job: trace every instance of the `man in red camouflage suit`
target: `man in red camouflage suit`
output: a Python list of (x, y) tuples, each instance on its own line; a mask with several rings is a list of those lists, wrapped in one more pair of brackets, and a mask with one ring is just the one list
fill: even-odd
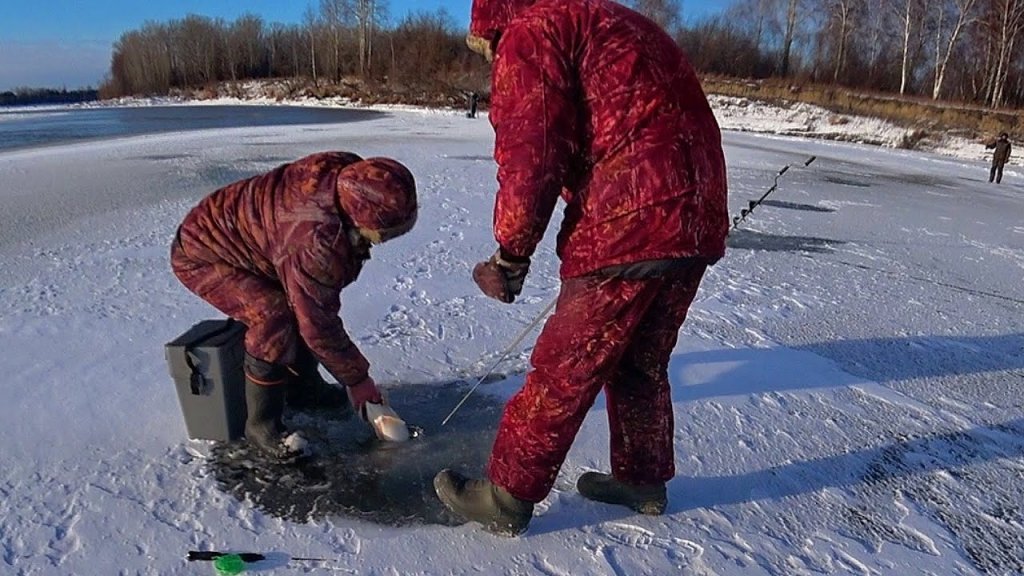
[(562, 283), (556, 309), (537, 340), (525, 384), (506, 406), (484, 480), (470, 479), (447, 469), (434, 478), (438, 496), (452, 511), (497, 533), (514, 536), (527, 528), (535, 504), (547, 496), (585, 415), (603, 387), (606, 396), (611, 440), (611, 474), (589, 472), (578, 478), (577, 489), (586, 498), (630, 507), (642, 513), (662, 514), (667, 502), (665, 483), (674, 476), (673, 416), (667, 366), (681, 326), (707, 266), (723, 256), (728, 227), (726, 173), (720, 130), (694, 71), (674, 41), (652, 21), (610, 0), (473, 0), (469, 45), (494, 59), (490, 119), (495, 130), (499, 188), (493, 217), (498, 252), (474, 269), (474, 279), (486, 294), (509, 303), (519, 294), (533, 254), (560, 197), (567, 203), (557, 243)]
[(186, 287), (222, 312), (246, 325), (244, 370), (248, 414), (245, 429), (245, 438), (271, 457), (286, 459), (296, 456), (300, 447), (288, 441), (282, 418), (287, 393), (288, 403), (341, 402), (340, 409), (347, 409), (344, 392), (334, 393), (318, 374), (319, 362), (344, 386), (357, 412), (368, 402), (381, 403), (382, 397), (369, 373), (369, 363), (349, 337), (339, 316), (341, 290), (357, 278), (372, 245), (402, 235), (413, 227), (418, 213), (413, 175), (398, 162), (385, 158), (364, 159), (347, 152), (316, 153), (255, 177), (233, 183), (204, 198), (183, 220), (172, 247), (171, 260), (174, 273)]

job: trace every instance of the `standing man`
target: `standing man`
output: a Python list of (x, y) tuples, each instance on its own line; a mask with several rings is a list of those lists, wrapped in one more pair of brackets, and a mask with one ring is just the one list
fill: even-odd
[(1011, 143), (1008, 138), (1008, 133), (1002, 132), (998, 139), (986, 145), (986, 149), (994, 149), (989, 182), (1001, 183), (1004, 165), (1008, 162), (1012, 149)]
[(339, 316), (341, 290), (356, 279), (370, 254), (370, 247), (409, 232), (416, 220), (417, 206), (414, 178), (402, 164), (387, 158), (365, 159), (347, 152), (323, 152), (306, 157), (263, 174), (228, 185), (210, 194), (191, 210), (179, 228), (170, 253), (173, 272), (186, 287), (226, 315), (246, 324), (244, 368), (247, 412), (244, 437), (266, 455), (286, 461), (301, 454), (303, 446), (286, 431), (282, 419), (287, 395), (289, 405), (337, 402), (338, 395), (318, 376), (320, 362), (344, 386), (354, 407), (362, 416), (364, 404), (384, 402), (369, 372), (369, 363), (348, 335)]
[(434, 478), (437, 495), (452, 511), (499, 534), (517, 535), (527, 528), (535, 504), (546, 497), (589, 408), (603, 388), (607, 400), (611, 447), (611, 474), (588, 472), (578, 479), (577, 488), (585, 498), (629, 507), (644, 514), (662, 514), (667, 504), (665, 484), (674, 476), (673, 415), (667, 368), (681, 326), (707, 267), (723, 256), (728, 227), (726, 172), (719, 127), (692, 67), (674, 41), (652, 21), (610, 0), (473, 0), (469, 45), (494, 62), (490, 119), (495, 130), (499, 188), (493, 217), (498, 250), (474, 269), (474, 279), (486, 295), (510, 304), (520, 292), (533, 255), (560, 197), (567, 203), (557, 244), (562, 282), (556, 309), (536, 342), (525, 384), (506, 406), (484, 479), (470, 479), (447, 469)]

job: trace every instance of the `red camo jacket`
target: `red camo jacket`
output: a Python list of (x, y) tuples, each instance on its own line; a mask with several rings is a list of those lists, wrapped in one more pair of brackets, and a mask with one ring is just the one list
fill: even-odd
[(530, 257), (544, 234), (560, 195), (566, 204), (557, 246), (563, 278), (580, 276), (605, 267), (648, 260), (699, 257), (711, 262), (723, 257), (728, 226), (726, 170), (719, 127), (694, 70), (679, 47), (660, 27), (641, 15), (609, 0), (474, 0), (470, 34), (495, 42), (490, 119), (496, 134), (495, 155), (499, 186), (494, 212), (494, 232), (499, 244), (510, 254)]
[(188, 214), (180, 228), (180, 240), (190, 257), (212, 263), (223, 263), (265, 277), (283, 288), (303, 339), (334, 377), (347, 384), (353, 385), (367, 378), (369, 363), (348, 336), (339, 314), (341, 289), (356, 279), (363, 263), (354, 255), (337, 200), (337, 174), (345, 167), (360, 160), (358, 156), (342, 152), (326, 152), (312, 155), (279, 167), (270, 172), (225, 186), (206, 197)]

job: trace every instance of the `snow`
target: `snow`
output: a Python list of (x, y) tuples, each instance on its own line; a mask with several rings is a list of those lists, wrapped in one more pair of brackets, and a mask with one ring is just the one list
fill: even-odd
[[(787, 111), (716, 97), (729, 166), (731, 213), (762, 195), (784, 165), (778, 188), (731, 236), (729, 255), (708, 273), (672, 358), (678, 477), (669, 484), (670, 505), (665, 517), (645, 517), (583, 500), (571, 486), (585, 469), (608, 470), (606, 413), (601, 399), (591, 411), (548, 499), (539, 505), (528, 534), (515, 540), (493, 537), (472, 526), (383, 526), (342, 515), (297, 522), (276, 518), (220, 490), (205, 462), (210, 445), (188, 440), (162, 346), (196, 322), (219, 314), (176, 282), (166, 261), (170, 242), (181, 218), (201, 197), (221, 185), (315, 151), (338, 148), (397, 158), (418, 176), (420, 221), (410, 234), (377, 248), (358, 281), (343, 293), (342, 316), (373, 366), (372, 374), (394, 395), (405, 385), (447, 381), (481, 375), (558, 291), (552, 229), (535, 258), (523, 297), (510, 307), (484, 298), (469, 280), (471, 265), (494, 250), (490, 223), (495, 182), (490, 125), (454, 112), (392, 110), (382, 118), (352, 124), (215, 130), (136, 137), (0, 153), (0, 372), (0, 423), (0, 572), (7, 574), (211, 574), (211, 566), (183, 561), (189, 548), (268, 552), (269, 560), (249, 567), (254, 573), (460, 574), (1011, 574), (1024, 572), (1024, 405), (1020, 391), (1024, 383), (1024, 169), (1008, 165), (1002, 186), (990, 185), (984, 148), (949, 142), (937, 153), (898, 151), (899, 129), (868, 120), (832, 121), (832, 115), (801, 106)], [(498, 368), (509, 378), (477, 392), (505, 399), (522, 381), (532, 336)], [(332, 558), (330, 565), (288, 561), (290, 556)]]

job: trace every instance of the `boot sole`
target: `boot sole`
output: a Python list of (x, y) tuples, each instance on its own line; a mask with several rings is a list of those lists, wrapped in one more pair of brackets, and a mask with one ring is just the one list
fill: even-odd
[(626, 502), (609, 499), (601, 499), (587, 494), (579, 493), (586, 499), (595, 502), (629, 508), (636, 512), (644, 515), (655, 516), (663, 515), (667, 507), (667, 503), (654, 501), (638, 502)]

